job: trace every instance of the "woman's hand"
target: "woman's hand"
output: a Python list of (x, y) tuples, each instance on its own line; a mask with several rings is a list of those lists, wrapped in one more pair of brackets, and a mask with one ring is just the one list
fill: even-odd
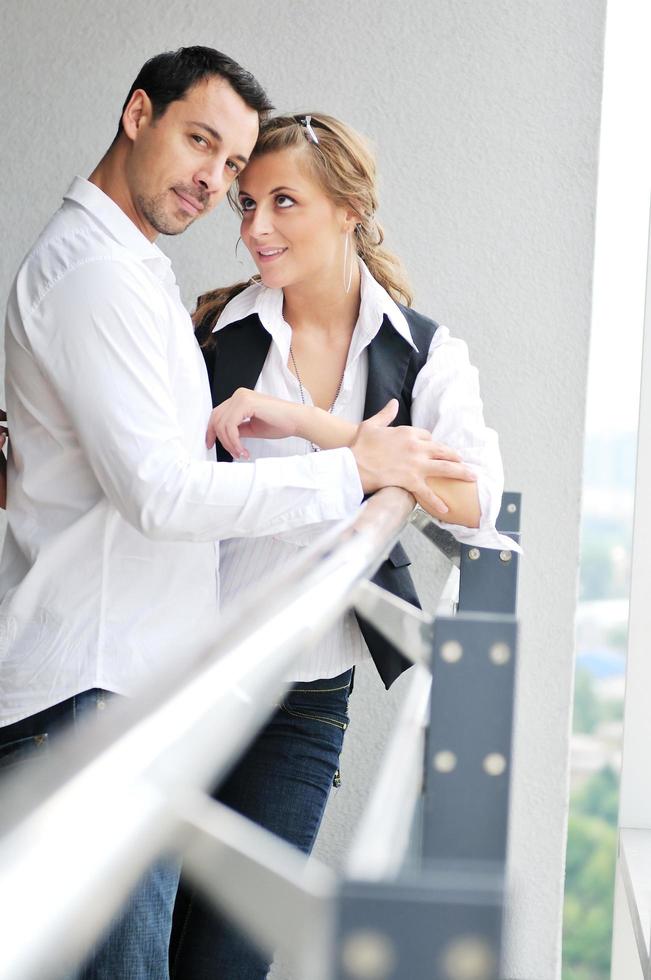
[(279, 439), (294, 436), (307, 440), (322, 449), (329, 449), (349, 446), (357, 436), (358, 426), (316, 407), (293, 403), (244, 388), (240, 388), (228, 399), (214, 409), (210, 418), (206, 440), (210, 449), (217, 439), (235, 459), (249, 459), (249, 453), (242, 445), (241, 438)]
[(244, 388), (238, 388), (232, 396), (214, 409), (210, 417), (206, 438), (207, 448), (212, 448), (217, 440), (236, 459), (249, 459), (249, 452), (242, 446), (241, 439), (245, 437), (254, 438), (275, 439), (284, 438), (300, 434), (300, 416), (305, 413), (305, 407)]

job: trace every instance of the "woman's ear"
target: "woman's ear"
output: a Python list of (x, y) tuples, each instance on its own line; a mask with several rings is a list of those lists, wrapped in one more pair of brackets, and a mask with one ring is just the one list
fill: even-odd
[(346, 234), (352, 234), (361, 221), (360, 213), (352, 206), (346, 206), (344, 216), (344, 222), (343, 229)]

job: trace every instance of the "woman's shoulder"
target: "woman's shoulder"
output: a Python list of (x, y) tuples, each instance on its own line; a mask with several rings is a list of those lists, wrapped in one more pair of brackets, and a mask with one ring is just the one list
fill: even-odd
[(411, 333), (418, 350), (426, 353), (435, 334), (440, 327), (439, 323), (433, 319), (411, 308), (399, 303), (397, 305), (406, 319)]
[(228, 299), (215, 321), (214, 326), (216, 330), (244, 319), (257, 311), (257, 306), (264, 288), (260, 283), (255, 282), (246, 284), (241, 284), (241, 288)]
[(193, 319), (197, 338), (202, 345), (208, 341), (213, 333), (228, 325), (245, 318), (255, 311), (260, 284), (248, 281), (225, 287), (219, 287), (198, 297)]

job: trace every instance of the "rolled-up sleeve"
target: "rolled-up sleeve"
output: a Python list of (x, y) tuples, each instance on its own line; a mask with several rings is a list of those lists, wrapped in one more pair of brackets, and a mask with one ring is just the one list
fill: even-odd
[(346, 517), (361, 501), (363, 492), (353, 455), (347, 448), (308, 456), (264, 461), (238, 466), (194, 458), (187, 448), (169, 381), (169, 355), (164, 324), (169, 316), (163, 297), (158, 297), (135, 267), (114, 259), (89, 261), (55, 284), (30, 313), (30, 338), (40, 365), (65, 409), (80, 446), (104, 494), (126, 520), (146, 536), (156, 539), (204, 541), (223, 537), (271, 534), (291, 528)]
[(437, 520), (439, 525), (452, 533), (458, 541), (483, 547), (519, 550), (512, 540), (496, 531), (495, 525), (500, 509), (504, 478), (497, 433), (485, 424), (477, 369), (470, 363), (467, 345), (461, 340), (452, 338), (447, 327), (439, 326), (432, 340), (426, 364), (419, 373), (414, 384), (411, 416), (413, 425), (431, 430), (434, 439), (449, 446), (458, 452), (467, 466), (476, 473), (480, 512), (480, 525), (476, 529)]

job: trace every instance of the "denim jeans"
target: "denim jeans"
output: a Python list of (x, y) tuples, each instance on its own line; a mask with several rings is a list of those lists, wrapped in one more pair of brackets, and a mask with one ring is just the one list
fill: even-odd
[[(80, 970), (65, 980), (168, 980), (168, 949), (172, 911), (179, 875), (178, 864), (171, 860), (158, 862), (143, 878), (130, 897), (122, 912), (93, 950)], [(0, 776), (14, 769), (31, 757), (47, 753), (49, 745), (56, 743), (61, 734), (77, 727), (80, 722), (103, 710), (113, 693), (93, 688), (41, 712), (0, 729)]]
[[(352, 685), (352, 670), (337, 677), (296, 684), (289, 690), (270, 721), (215, 795), (222, 802), (307, 853), (311, 851), (321, 822), (331, 787), (339, 784), (339, 758), (348, 721), (348, 698)], [(171, 974), (174, 980), (263, 980), (271, 964), (238, 931), (214, 912), (190, 886), (181, 885), (175, 906), (171, 948)]]

